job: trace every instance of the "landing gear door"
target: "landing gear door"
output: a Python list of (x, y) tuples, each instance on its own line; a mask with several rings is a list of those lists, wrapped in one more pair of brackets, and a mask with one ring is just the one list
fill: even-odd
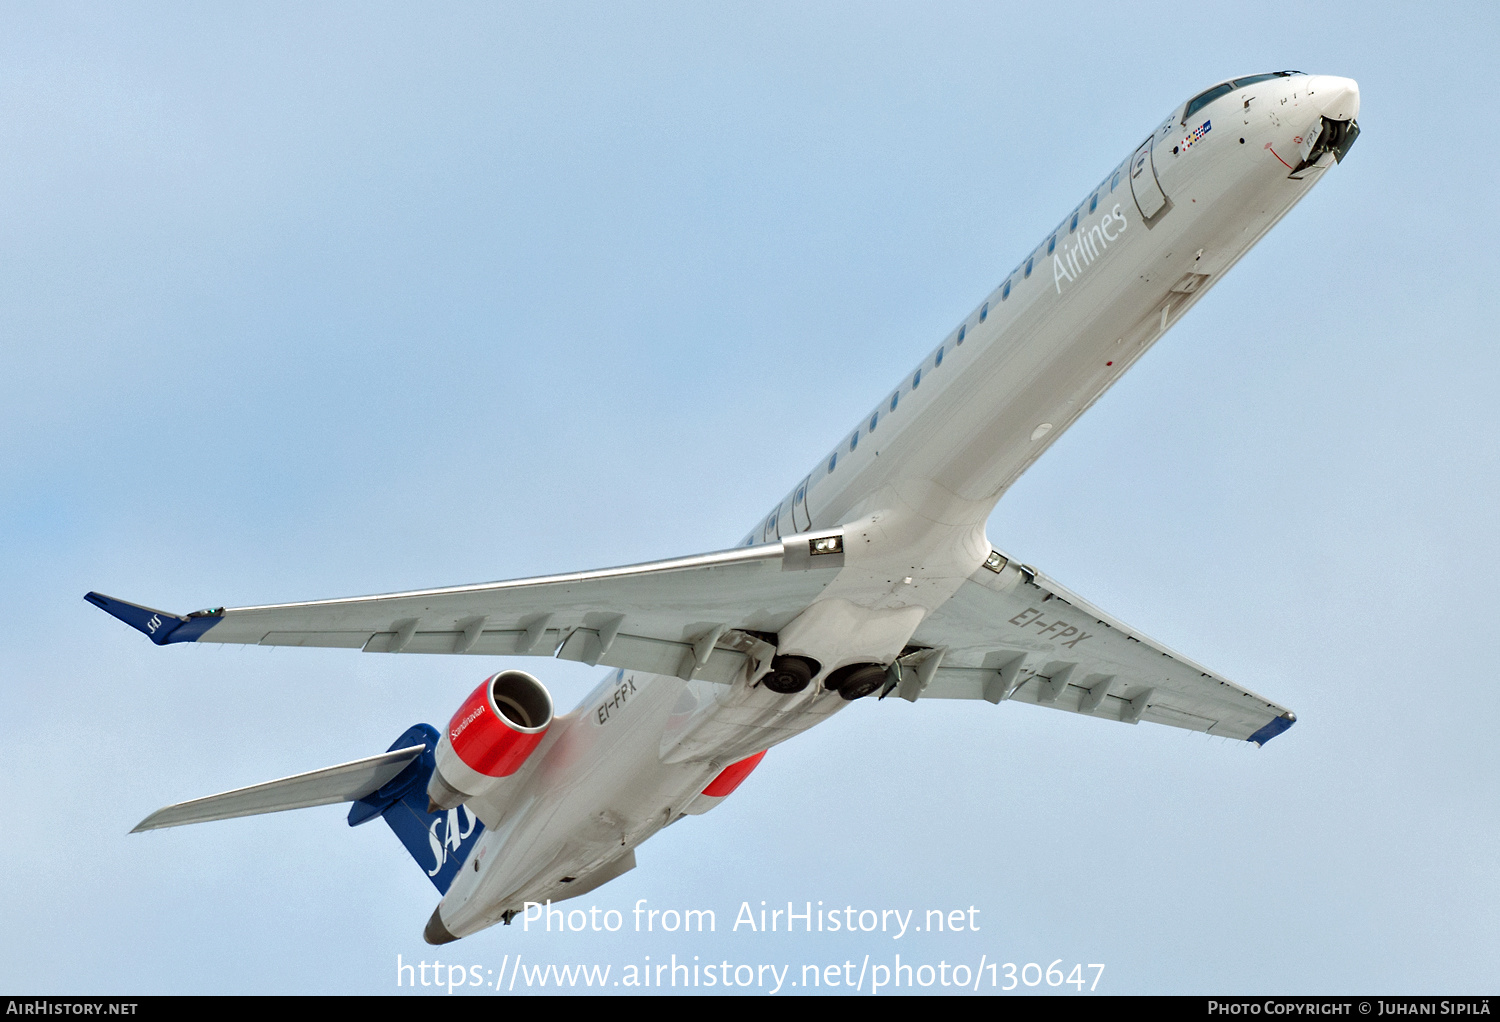
[(794, 493), (791, 512), (794, 529), (797, 532), (809, 531), (812, 527), (810, 515), (807, 508), (807, 494), (810, 484), (810, 476), (799, 483)]
[(1148, 221), (1162, 211), (1166, 204), (1166, 198), (1157, 180), (1152, 159), (1153, 142), (1155, 137), (1154, 133), (1137, 150), (1131, 160), (1129, 174), (1133, 197), (1144, 219)]

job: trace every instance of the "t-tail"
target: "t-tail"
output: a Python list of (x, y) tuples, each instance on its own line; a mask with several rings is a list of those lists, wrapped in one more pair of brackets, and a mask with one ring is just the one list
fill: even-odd
[(358, 826), (378, 816), (382, 817), (440, 892), (445, 894), (458, 870), (463, 866), (485, 826), (466, 805), (429, 812), (428, 785), (436, 766), (435, 753), (440, 737), (436, 729), (429, 724), (416, 724), (391, 745), (392, 750), (423, 744), (425, 750), (395, 778), (374, 792), (356, 801), (348, 815), (349, 826)]

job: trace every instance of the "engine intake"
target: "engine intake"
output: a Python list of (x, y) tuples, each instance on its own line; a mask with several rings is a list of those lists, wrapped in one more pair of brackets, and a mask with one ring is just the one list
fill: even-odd
[(449, 809), (486, 791), (497, 782), (517, 772), (541, 742), (553, 720), (553, 705), (549, 692), (539, 680), (526, 672), (513, 670), (497, 673), (477, 687), (454, 714), (436, 749), (436, 766), (427, 788), (432, 809)]

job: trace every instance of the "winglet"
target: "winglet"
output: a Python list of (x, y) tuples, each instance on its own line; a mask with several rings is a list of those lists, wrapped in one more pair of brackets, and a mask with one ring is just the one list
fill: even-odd
[(185, 617), (128, 602), (94, 592), (88, 592), (84, 599), (141, 632), (158, 645), (194, 641), (223, 618), (223, 608), (215, 608), (190, 614)]
[(1247, 741), (1254, 742), (1259, 747), (1263, 747), (1265, 743), (1290, 728), (1296, 721), (1295, 715), (1289, 712), (1274, 719), (1250, 736)]

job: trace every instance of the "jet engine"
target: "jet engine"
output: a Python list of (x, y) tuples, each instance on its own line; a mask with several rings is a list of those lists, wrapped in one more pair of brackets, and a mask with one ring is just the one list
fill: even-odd
[(493, 675), (476, 688), (453, 716), (435, 751), (436, 765), (427, 788), (431, 811), (450, 809), (482, 793), (519, 770), (544, 737), (553, 719), (553, 705), (549, 692), (539, 680), (524, 671), (510, 670)]

